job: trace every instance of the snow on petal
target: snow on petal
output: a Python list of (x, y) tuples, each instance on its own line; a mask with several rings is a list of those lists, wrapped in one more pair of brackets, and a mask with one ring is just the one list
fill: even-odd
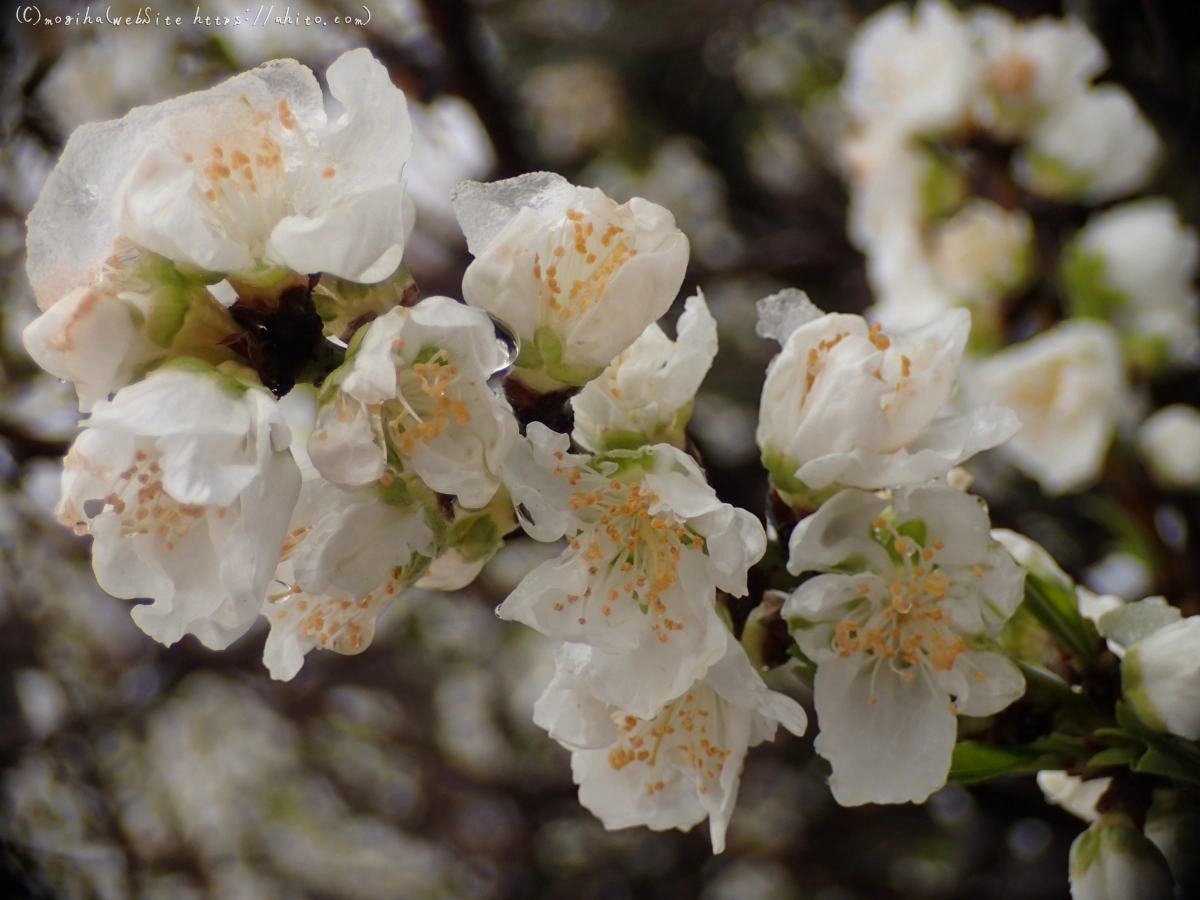
[(321, 271), (357, 281), (382, 281), (399, 263), (411, 218), (404, 210), (401, 171), (411, 149), (411, 129), (402, 93), (392, 85), (385, 69), (363, 49), (345, 54), (328, 69), (331, 91), (347, 112), (331, 124), (323, 108), (322, 92), (311, 71), (292, 60), (273, 61), (212, 88), (132, 111), (122, 120), (86, 125), (74, 133), (29, 218), (28, 272), (40, 305), (45, 309), (72, 290), (96, 282), (116, 240), (122, 236), (183, 266), (243, 275), (283, 265), (305, 273)]

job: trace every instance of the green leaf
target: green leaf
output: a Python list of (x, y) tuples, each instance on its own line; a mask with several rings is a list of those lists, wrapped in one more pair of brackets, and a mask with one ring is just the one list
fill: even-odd
[(1160, 736), (1154, 740), (1145, 753), (1132, 767), (1137, 772), (1162, 776), (1176, 782), (1196, 788), (1200, 788), (1200, 748), (1190, 742), (1171, 736)]
[(1108, 748), (1092, 756), (1087, 762), (1088, 768), (1101, 768), (1119, 766), (1132, 766), (1144, 750), (1140, 747), (1131, 745), (1129, 746)]
[(1032, 571), (1028, 571), (1025, 583), (1024, 605), (1048, 632), (1086, 667), (1094, 663), (1097, 656), (1098, 637), (1079, 612), (1076, 597), (1069, 587), (1049, 579), (1042, 578)]
[(1069, 760), (1065, 755), (1046, 749), (1039, 744), (1010, 746), (998, 746), (980, 742), (966, 741), (957, 744), (954, 748), (948, 782), (958, 784), (977, 784), (1005, 774), (1031, 773), (1046, 769), (1056, 769), (1065, 768)]

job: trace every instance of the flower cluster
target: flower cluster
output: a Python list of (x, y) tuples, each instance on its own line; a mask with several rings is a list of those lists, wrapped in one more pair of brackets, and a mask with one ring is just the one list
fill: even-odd
[[(974, 398), (998, 402), (1015, 410), (1025, 429), (1005, 450), (1006, 457), (1051, 495), (1083, 490), (1096, 481), (1130, 390), (1127, 377), (1200, 360), (1200, 325), (1197, 321), (1197, 238), (1167, 198), (1135, 199), (1091, 216), (1077, 232), (1045, 212), (1055, 206), (1094, 206), (1126, 197), (1147, 184), (1163, 152), (1156, 133), (1123, 87), (1094, 81), (1109, 65), (1104, 47), (1075, 17), (1018, 22), (1007, 12), (981, 5), (962, 15), (943, 0), (920, 0), (913, 9), (894, 3), (865, 22), (850, 49), (840, 98), (853, 126), (840, 151), (851, 186), (850, 237), (867, 255), (868, 273), (877, 301), (872, 315), (886, 327), (902, 329), (927, 325), (955, 305), (969, 309), (974, 327), (970, 352), (991, 357), (964, 373)], [(1046, 269), (1056, 270), (1065, 315), (1097, 322), (1060, 324), (1018, 347), (1000, 348), (1046, 327), (1045, 320), (1016, 320), (1013, 313)], [(1057, 231), (1058, 260), (1044, 258), (1048, 234)]]
[(412, 303), (401, 261), (413, 217), (402, 177), (413, 135), (404, 96), (365, 49), (344, 54), (328, 70), (329, 91), (344, 111), (329, 118), (313, 73), (291, 60), (272, 62), (201, 93), (136, 110), (120, 121), (81, 127), (71, 139), (29, 219), (29, 275), (44, 313), (24, 331), (33, 359), (76, 384), (86, 425), (66, 459), (59, 520), (94, 537), (93, 563), (100, 586), (118, 597), (151, 599), (133, 612), (144, 631), (168, 645), (190, 632), (210, 647), (223, 648), (247, 631), (261, 613), (271, 626), (264, 658), (274, 677), (292, 678), (314, 646), (355, 654), (369, 645), (377, 616), (439, 556), (452, 551), (473, 561), (494, 551), (499, 538), (455, 541), (457, 519), (491, 517), (490, 502), (499, 489), (498, 465), (517, 435), (513, 414), (487, 381), (507, 361), (487, 315), (440, 297)]
[[(1097, 477), (1118, 419), (1134, 420), (1130, 384), (1195, 358), (1197, 237), (1163, 199), (1131, 201), (1077, 221), (1055, 267), (1065, 321), (1008, 318), (1037, 271), (1035, 207), (1116, 201), (1147, 181), (1160, 150), (1154, 133), (1122, 88), (1093, 82), (1107, 65), (1103, 48), (1076, 19), (1019, 22), (989, 7), (962, 16), (943, 0), (922, 0), (913, 11), (893, 5), (868, 20), (851, 49), (841, 96), (855, 132), (842, 149), (852, 185), (851, 236), (864, 251), (879, 303), (868, 317), (820, 310), (795, 288), (759, 300), (757, 332), (781, 347), (765, 373), (755, 437), (769, 481), (766, 523), (719, 497), (686, 430), (698, 392), (718, 351), (717, 322), (697, 289), (671, 328), (661, 321), (680, 296), (691, 250), (671, 211), (639, 197), (622, 204), (545, 171), (433, 192), (422, 201), (447, 232), (452, 209), (471, 255), (458, 300), (421, 296), (402, 263), (414, 218), (404, 175), (415, 137), (405, 97), (366, 50), (347, 52), (327, 69), (333, 116), (311, 71), (290, 60), (269, 63), (212, 88), (76, 131), (29, 218), (29, 273), (42, 313), (23, 333), (32, 358), (77, 388), (83, 430), (65, 458), (58, 520), (91, 539), (96, 581), (113, 596), (149, 601), (133, 608), (136, 625), (166, 645), (190, 635), (223, 649), (266, 618), (265, 664), (275, 679), (294, 678), (313, 648), (355, 654), (371, 645), (380, 615), (410, 587), (452, 591), (471, 583), (514, 530), (554, 547), (514, 585), (495, 612), (555, 641), (554, 671), (533, 709), (533, 721), (569, 751), (581, 802), (610, 828), (690, 829), (707, 818), (714, 852), (723, 851), (748, 748), (809, 723), (804, 706), (782, 689), (810, 692), (833, 798), (841, 804), (921, 802), (948, 783), (1036, 770), (1047, 797), (1091, 823), (1071, 851), (1075, 896), (1104, 897), (1135, 881), (1156, 898), (1196, 878), (1188, 836), (1200, 818), (1187, 792), (1200, 783), (1200, 620), (1157, 597), (1132, 603), (1079, 590), (1043, 547), (993, 524), (963, 465), (995, 448), (1053, 495), (1083, 489)], [(1182, 493), (1200, 484), (1196, 409), (1179, 403), (1147, 417), (1135, 441), (1156, 486)], [(468, 126), (459, 108), (441, 106), (415, 156), (445, 180), (486, 160), (439, 160), (435, 146)], [(1122, 537), (1135, 549), (1153, 529), (1165, 544), (1187, 524), (1160, 511)]]
[(701, 294), (688, 299), (673, 343), (655, 322), (675, 298), (687, 263), (688, 244), (665, 209), (638, 199), (619, 207), (597, 191), (574, 187), (557, 176), (539, 173), (489, 185), (461, 184), (454, 198), (474, 259), (463, 280), (466, 300), (503, 319), (522, 341), (510, 382), (519, 397), (572, 397), (575, 442), (584, 453), (572, 452), (572, 437), (533, 421), (500, 468), (523, 529), (537, 541), (567, 541), (562, 553), (531, 571), (496, 611), (561, 641), (555, 676), (536, 706), (535, 721), (572, 752), (572, 768), (582, 802), (613, 829), (641, 823), (655, 829), (689, 828), (708, 817), (714, 851), (722, 851), (747, 748), (773, 736), (777, 723), (800, 735), (807, 725), (804, 711), (794, 700), (766, 688), (720, 614), (718, 594), (745, 595), (748, 570), (765, 552), (765, 534), (758, 519), (719, 500), (697, 463), (682, 449), (693, 398), (716, 353), (716, 326)]
[(953, 469), (968, 458), (1011, 437), (1020, 428), (1010, 410), (992, 405), (946, 413), (971, 324), (966, 310), (952, 310), (928, 326), (894, 336), (856, 316), (820, 313), (802, 294), (786, 293), (760, 301), (760, 332), (782, 342), (782, 351), (769, 367), (761, 401), (758, 438), (775, 496), (799, 519), (788, 538), (788, 573), (807, 576), (782, 603), (781, 612), (811, 673), (819, 728), (815, 750), (831, 762), (833, 795), (842, 804), (921, 801), (945, 783), (956, 738), (955, 715), (988, 716), (1001, 710), (1023, 694), (1025, 680), (994, 642), (1022, 599), (1024, 572), (991, 536), (984, 502), (948, 484)]

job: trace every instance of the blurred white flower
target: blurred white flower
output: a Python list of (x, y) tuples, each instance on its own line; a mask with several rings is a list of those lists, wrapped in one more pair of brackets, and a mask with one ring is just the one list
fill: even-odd
[(586, 665), (593, 648), (572, 644), (562, 645), (556, 655), (555, 675), (535, 706), (534, 720), (572, 752), (572, 769), (582, 803), (611, 830), (644, 824), (654, 830), (689, 829), (708, 816), (714, 853), (723, 852), (727, 826), (735, 806), (746, 749), (774, 737), (777, 722), (796, 735), (803, 735), (808, 722), (802, 707), (789, 697), (768, 689), (733, 636), (723, 629), (723, 653), (701, 678), (648, 714), (635, 714), (598, 699), (576, 672)]
[(539, 148), (547, 159), (563, 162), (575, 160), (588, 150), (603, 146), (621, 130), (625, 123), (626, 94), (620, 77), (613, 67), (600, 60), (584, 59), (538, 66), (529, 73), (520, 88), (520, 97), (534, 124)]
[(305, 654), (316, 647), (350, 655), (364, 651), (373, 639), (376, 621), (398, 595), (420, 576), (433, 553), (434, 535), (427, 523), (425, 510), (418, 504), (392, 505), (371, 488), (345, 491), (317, 476), (306, 481), (292, 517), (272, 584), (266, 589), (261, 611), (271, 625), (263, 658), (274, 679), (289, 680), (300, 670)]
[(578, 187), (551, 173), (534, 173), (485, 185), (466, 181), (453, 193), (456, 212), (474, 259), (464, 275), (463, 292), (467, 302), (500, 318), (513, 328), (523, 343), (517, 364), (519, 377), (535, 390), (582, 384), (596, 376), (669, 308), (681, 284), (688, 260), (688, 242), (667, 210), (637, 197), (620, 207), (597, 190)]
[[(942, 286), (955, 303), (971, 305), (975, 309), (984, 309), (1022, 285), (1029, 275), (1033, 250), (1033, 225), (1027, 213), (1020, 209), (1008, 210), (988, 200), (973, 197), (954, 217), (934, 226), (931, 239), (931, 255), (935, 271)], [(982, 318), (993, 319), (995, 313), (989, 310)]]
[(1014, 410), (1021, 421), (1021, 430), (999, 451), (1038, 482), (1047, 494), (1055, 495), (1083, 489), (1099, 476), (1125, 391), (1124, 367), (1117, 334), (1108, 324), (1090, 320), (1068, 320), (1029, 340), (999, 352), (970, 372), (965, 380), (971, 396), (979, 401), (994, 401)]
[(1181, 225), (1175, 205), (1164, 197), (1137, 200), (1092, 216), (1076, 237), (1063, 259), (1063, 272), (1068, 304), (1073, 314), (1108, 318), (1121, 328), (1162, 341), (1176, 359), (1195, 358), (1199, 339), (1197, 318), (1200, 302), (1194, 284), (1200, 259), (1200, 245), (1194, 228)]
[(170, 357), (191, 356), (215, 364), (236, 358), (220, 342), (242, 330), (203, 284), (184, 278), (167, 259), (126, 244), (104, 262), (102, 277), (91, 285), (75, 288), (26, 327), (22, 342), (35, 362), (55, 376), (75, 383), (81, 411), (86, 412), (98, 401), (135, 380), (152, 365)]
[(970, 315), (964, 310), (953, 310), (929, 326), (890, 338), (858, 316), (831, 313), (794, 329), (768, 369), (761, 401), (757, 439), (774, 485), (783, 492), (799, 494), (836, 485), (877, 488), (924, 482), (942, 476), (973, 454), (1001, 443), (1015, 432), (1018, 424), (1010, 411), (989, 405), (958, 416), (938, 416), (950, 396), (970, 328)]
[(1061, 807), (1082, 820), (1090, 823), (1096, 821), (1100, 816), (1096, 809), (1096, 804), (1108, 789), (1112, 782), (1111, 777), (1084, 779), (1061, 770), (1044, 770), (1037, 773), (1036, 780), (1044, 795), (1047, 802)]
[[(857, 248), (870, 253), (893, 231), (900, 229), (920, 230), (927, 216), (923, 194), (926, 181), (948, 176), (948, 171), (914, 143), (883, 129), (869, 129), (842, 143), (840, 150), (843, 165), (852, 184), (848, 217), (848, 233)], [(946, 183), (942, 188), (951, 189), (954, 184)]]
[(289, 451), (290, 429), (272, 398), (262, 388), (247, 387), (201, 363), (172, 363), (95, 406), (85, 429), (66, 457), (59, 521), (94, 536), (93, 565), (99, 585), (110, 594), (126, 599), (150, 597), (154, 603), (135, 607), (132, 618), (150, 636), (168, 645), (190, 632), (213, 649), (225, 648), (252, 624), (278, 559), (300, 486), (300, 472)]
[(1097, 204), (1126, 195), (1141, 187), (1149, 180), (1162, 153), (1162, 145), (1156, 133), (1127, 92), (1116, 85), (1103, 84), (1075, 97), (1034, 128), (1027, 145), (1014, 156), (1014, 174), (1018, 182), (1035, 193), (1057, 200), (1081, 200), (1089, 204)]
[(347, 110), (337, 121), (328, 122), (319, 85), (310, 70), (290, 60), (278, 60), (205, 91), (135, 110), (119, 121), (85, 125), (73, 134), (29, 218), (28, 271), (40, 304), (44, 309), (71, 290), (96, 279), (119, 234), (178, 263), (206, 270), (274, 281), (279, 265), (302, 273), (325, 272), (362, 283), (383, 280), (398, 267), (413, 216), (407, 211), (401, 172), (411, 148), (411, 129), (404, 97), (381, 64), (362, 48), (343, 55), (327, 71), (330, 92)]
[(1200, 410), (1184, 404), (1172, 404), (1154, 412), (1140, 427), (1137, 436), (1137, 447), (1155, 481), (1169, 489), (1194, 490), (1200, 488)]
[(972, 96), (980, 77), (980, 66), (968, 25), (952, 6), (943, 0), (921, 0), (913, 11), (905, 4), (892, 4), (863, 23), (847, 55), (847, 72), (842, 89), (843, 101), (853, 117), (866, 126), (906, 134), (918, 134), (951, 129), (968, 118)]
[(1045, 16), (1029, 22), (1018, 22), (1006, 11), (988, 5), (971, 9), (969, 19), (983, 57), (984, 72), (974, 110), (976, 121), (996, 136), (1007, 139), (1023, 137), (1037, 123), (1090, 88), (1091, 80), (1107, 67), (1108, 61), (1104, 48), (1086, 26), (1072, 15), (1062, 19)]
[(451, 199), (452, 190), (460, 181), (484, 179), (495, 166), (495, 154), (486, 130), (471, 105), (461, 97), (445, 95), (434, 98), (430, 104), (411, 103), (409, 107), (414, 136), (412, 155), (405, 169), (407, 192), (417, 207), (417, 231), (429, 231), (443, 240), (461, 242), (461, 234)]
[(720, 502), (693, 459), (672, 446), (662, 445), (592, 457), (567, 453), (569, 439), (534, 422), (504, 464), (504, 478), (525, 530), (537, 540), (570, 539), (566, 550), (529, 573), (498, 609), (501, 618), (518, 620), (552, 637), (595, 647), (583, 676), (598, 699), (645, 718), (705, 673), (724, 654), (726, 629), (715, 609), (717, 588), (736, 596), (745, 595), (747, 570), (763, 553), (767, 542), (761, 524), (750, 513)]
[(1073, 842), (1070, 852), (1069, 873), (1072, 900), (1172, 900), (1175, 896), (1171, 873), (1162, 854), (1132, 823), (1124, 813), (1108, 813), (1096, 821)]
[(696, 393), (711, 365), (718, 348), (717, 324), (709, 312), (702, 293), (687, 299), (685, 311), (677, 323), (677, 342), (671, 341), (657, 324), (652, 323), (632, 345), (616, 357), (601, 376), (590, 382), (571, 401), (575, 413), (573, 437), (578, 444), (594, 452), (620, 448), (632, 449), (646, 444), (669, 443), (682, 448), (685, 441), (684, 432)]
[(933, 485), (898, 490), (891, 501), (859, 490), (843, 490), (795, 527), (789, 543), (789, 572), (824, 572), (800, 585), (781, 610), (802, 652), (817, 665), (813, 694), (820, 728), (815, 747), (832, 765), (831, 789), (839, 804), (919, 802), (945, 784), (956, 736), (955, 715), (986, 716), (1000, 711), (1024, 693), (1024, 678), (1009, 658), (986, 649), (1023, 598), (1024, 572), (989, 534), (989, 519), (982, 500), (949, 487)]
[(488, 386), (488, 378), (505, 364), (505, 356), (488, 315), (444, 297), (430, 297), (411, 308), (395, 307), (366, 326), (353, 342), (346, 363), (328, 379), (320, 397), (315, 431), (308, 441), (308, 453), (322, 476), (343, 487), (356, 487), (381, 480), (392, 485), (396, 474), (388, 470), (389, 453), (400, 459), (403, 471), (413, 470), (434, 491), (455, 495), (464, 506), (478, 508), (488, 503), (500, 485), (499, 465), (517, 437), (517, 426), (507, 403)]
[(1200, 616), (1190, 616), (1157, 629), (1128, 648), (1121, 662), (1122, 692), (1124, 698), (1148, 726), (1193, 740), (1200, 739)]

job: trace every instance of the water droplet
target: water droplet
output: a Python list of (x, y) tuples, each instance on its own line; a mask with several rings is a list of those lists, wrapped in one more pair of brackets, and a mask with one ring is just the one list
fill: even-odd
[(501, 611), (503, 604), (498, 604), (494, 611), (498, 619), (499, 618), (503, 618)]
[(501, 351), (503, 362), (497, 368), (493, 370), (492, 374), (506, 370), (514, 364), (520, 353), (520, 339), (514, 329), (504, 321), (489, 313), (489, 317), (492, 321), (497, 343)]

